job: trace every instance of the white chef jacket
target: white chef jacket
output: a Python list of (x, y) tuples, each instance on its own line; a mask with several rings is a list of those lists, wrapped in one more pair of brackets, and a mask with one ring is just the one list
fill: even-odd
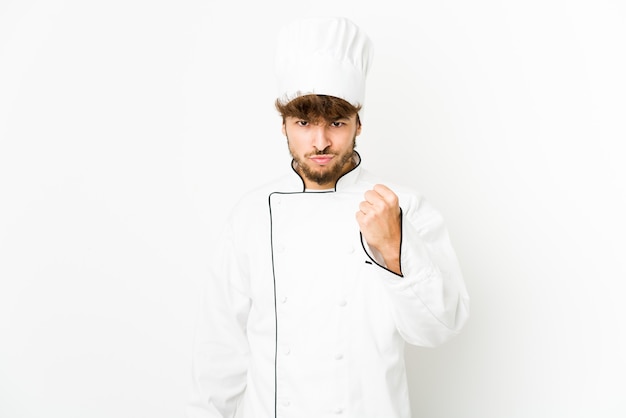
[[(367, 418), (411, 418), (404, 360), (404, 342), (421, 346), (437, 346), (460, 332), (469, 315), (469, 300), (458, 263), (441, 216), (418, 194), (396, 185), (382, 182), (361, 167), (359, 155), (355, 153), (357, 167), (339, 179), (334, 191), (313, 193), (304, 191), (303, 180), (294, 172), (245, 196), (234, 208), (221, 239), (221, 252), (213, 262), (194, 344), (193, 365), (193, 394), (187, 408), (187, 418), (234, 417), (236, 409), (245, 418), (313, 418), (332, 417)], [(398, 195), (402, 213), (401, 276), (386, 269), (380, 257), (372, 252), (362, 237), (355, 216), (364, 193), (378, 183), (386, 184)]]

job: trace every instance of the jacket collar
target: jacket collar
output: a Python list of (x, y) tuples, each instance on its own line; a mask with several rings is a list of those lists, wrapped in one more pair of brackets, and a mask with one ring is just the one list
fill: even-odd
[[(361, 158), (358, 152), (354, 150), (353, 160), (355, 164), (354, 168), (340, 177), (335, 184), (334, 191), (342, 190), (355, 183), (361, 170)], [(296, 170), (296, 163), (293, 159), (291, 163), (292, 173), (289, 179), (290, 181), (290, 189), (301, 192), (305, 192), (305, 185), (304, 181), (300, 175)]]

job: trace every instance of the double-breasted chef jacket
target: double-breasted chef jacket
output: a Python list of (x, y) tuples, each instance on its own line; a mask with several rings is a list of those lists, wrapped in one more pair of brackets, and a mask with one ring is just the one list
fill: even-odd
[(386, 269), (380, 257), (363, 240), (355, 216), (365, 192), (381, 181), (362, 168), (359, 155), (355, 153), (356, 167), (339, 179), (334, 190), (323, 192), (306, 192), (302, 180), (294, 169), (292, 173), (243, 197), (228, 220), (221, 241), (221, 251), (212, 266), (194, 344), (193, 365), (193, 395), (188, 407), (188, 418), (234, 417), (236, 409), (243, 418), (311, 418), (334, 417), (367, 418), (411, 418), (404, 360), (404, 343), (434, 347), (459, 333), (469, 315), (469, 299), (458, 263), (441, 215), (420, 195), (397, 185), (386, 183), (398, 196), (402, 214), (401, 276)]

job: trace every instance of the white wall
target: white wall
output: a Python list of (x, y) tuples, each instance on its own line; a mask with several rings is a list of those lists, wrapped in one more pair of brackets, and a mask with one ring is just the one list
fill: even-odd
[(626, 7), (622, 1), (499, 0), (420, 2), (306, 2), (282, 1), (235, 3), (196, 0), (0, 1), (0, 418), (72, 417), (182, 417), (188, 382), (192, 330), (199, 289), (220, 222), (242, 190), (283, 172), (289, 158), (273, 107), (272, 49), (276, 29), (290, 18), (310, 13), (346, 15), (362, 26), (376, 43), (376, 55), (368, 87), (365, 125), (358, 146), (368, 168), (420, 189), (444, 214), (463, 267), (472, 300), (472, 317), (462, 335), (437, 349), (410, 348), (407, 353), (415, 418), (485, 418), (626, 417), (625, 247), (626, 177), (624, 144)]

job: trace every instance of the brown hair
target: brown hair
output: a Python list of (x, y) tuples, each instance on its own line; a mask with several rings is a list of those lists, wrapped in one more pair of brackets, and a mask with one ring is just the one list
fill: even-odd
[(355, 106), (344, 100), (333, 96), (309, 94), (298, 97), (284, 104), (278, 99), (275, 103), (276, 108), (282, 117), (284, 122), (286, 117), (294, 117), (309, 121), (313, 123), (317, 123), (322, 121), (331, 122), (341, 119), (348, 118), (356, 114), (357, 116), (357, 123), (360, 124), (358, 113), (362, 106)]

